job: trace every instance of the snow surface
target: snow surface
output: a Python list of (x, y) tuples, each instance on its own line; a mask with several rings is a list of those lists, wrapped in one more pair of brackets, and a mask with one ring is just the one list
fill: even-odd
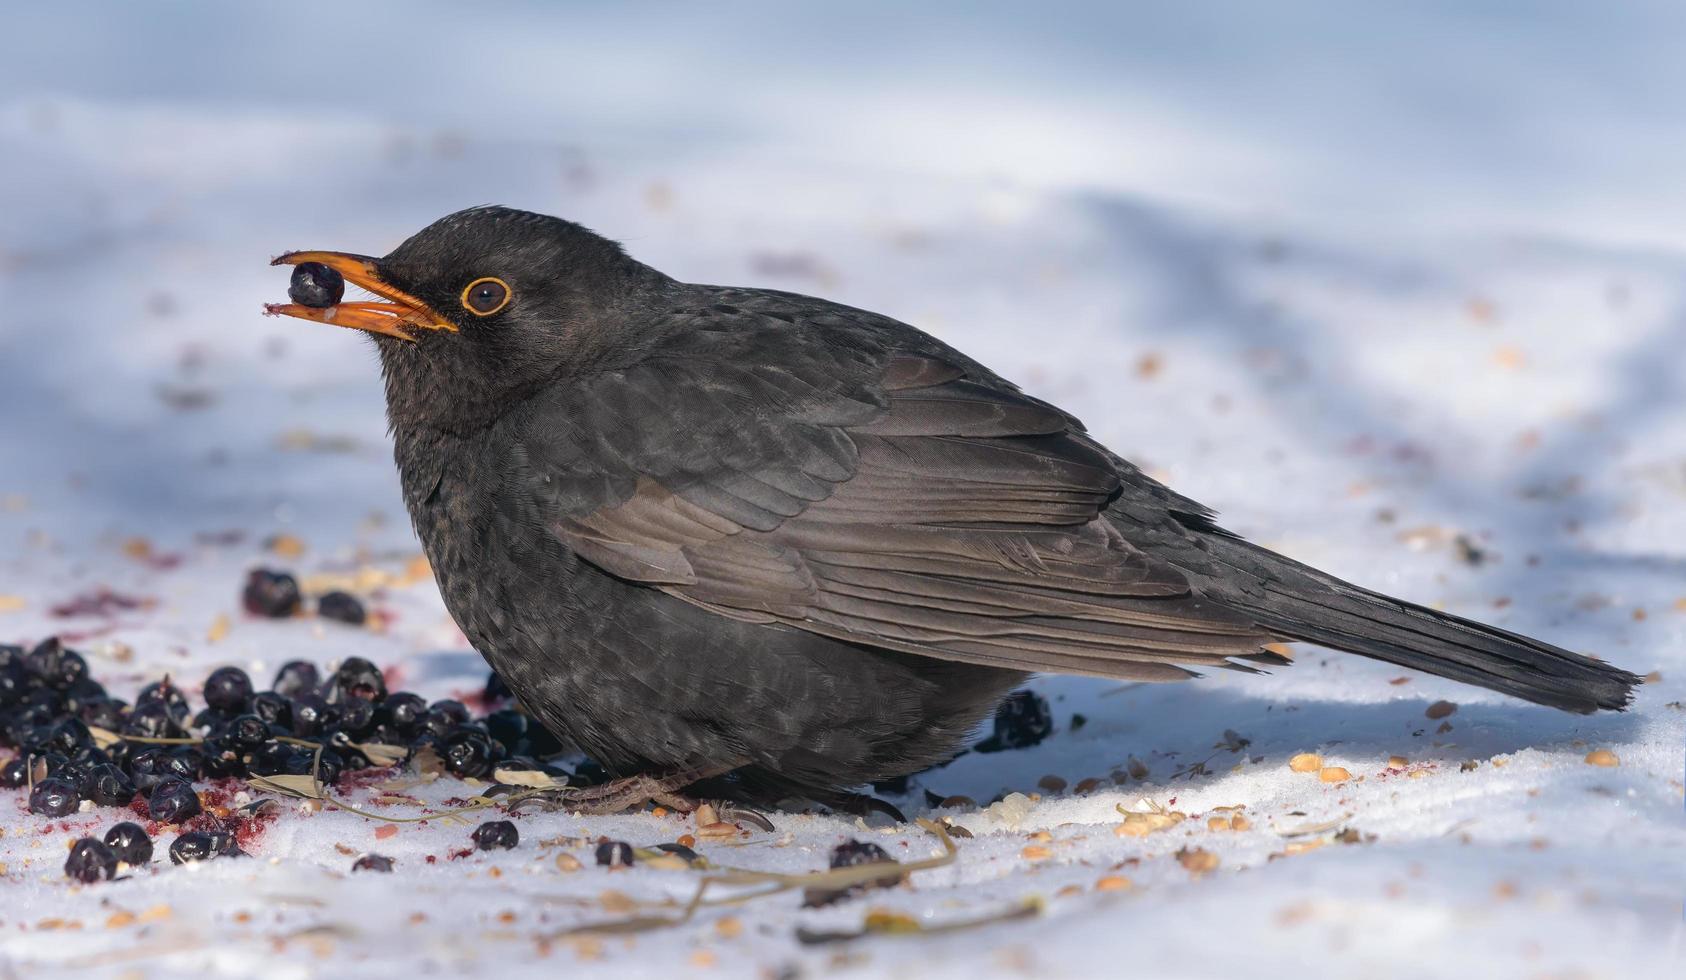
[[(1597, 654), (1655, 679), (1626, 714), (1579, 718), (1306, 646), (1294, 668), (1156, 687), (1043, 677), (1060, 731), (1035, 749), (959, 758), (894, 799), (913, 815), (936, 795), (1042, 794), (1027, 811), (941, 810), (970, 831), (953, 866), (916, 874), (913, 884), (816, 911), (783, 894), (638, 936), (563, 937), (572, 926), (673, 909), (695, 889), (692, 871), (594, 868), (590, 848), (539, 841), (603, 836), (651, 845), (695, 830), (676, 816), (521, 816), (518, 850), (457, 858), (472, 825), (397, 825), (289, 805), (241, 861), (148, 869), (123, 882), (78, 888), (61, 876), (65, 842), (118, 819), (98, 809), (44, 829), (14, 790), (0, 793), (0, 973), (96, 976), (674, 975), (769, 976), (1680, 976), (1686, 848), (1682, 777), (1686, 711), (1686, 244), (1636, 203), (1680, 194), (1623, 156), (1540, 160), (1500, 194), (1513, 153), (1557, 144), (1545, 126), (1439, 171), (1394, 158), (1411, 120), (1334, 160), (1291, 150), (1311, 120), (1273, 141), (1162, 60), (1135, 63), (1164, 96), (1116, 119), (1080, 43), (1047, 85), (1004, 96), (1024, 67), (991, 76), (987, 54), (1010, 35), (999, 11), (980, 19), (927, 102), (897, 102), (927, 79), (885, 68), (858, 107), (826, 96), (839, 121), (822, 140), (796, 108), (841, 84), (846, 58), (779, 54), (793, 81), (744, 109), (744, 79), (705, 71), (686, 95), (676, 32), (643, 56), (671, 73), (626, 97), (626, 127), (558, 61), (552, 87), (524, 85), (516, 68), (449, 69), (429, 110), (379, 86), (367, 104), (286, 103), (289, 57), (311, 20), (208, 6), (193, 16), (245, 18), (254, 47), (189, 46), (180, 63), (136, 54), (182, 28), (185, 7), (82, 35), (82, 60), (19, 51), (0, 71), (0, 283), (0, 642), (70, 634), (118, 695), (166, 673), (189, 683), (228, 663), (266, 679), (284, 659), (370, 657), (431, 698), (476, 690), (486, 675), (426, 581), (407, 576), (416, 553), (391, 468), (373, 349), (344, 332), (256, 315), (286, 284), (267, 258), (291, 247), (383, 252), (439, 213), (488, 200), (565, 214), (626, 242), (635, 255), (681, 278), (804, 290), (895, 315), (932, 331), (1083, 418), (1099, 437), (1261, 542), (1355, 580)], [(785, 813), (776, 832), (698, 848), (715, 863), (772, 871), (815, 871), (839, 840), (865, 836), (905, 860), (931, 856), (936, 840), (914, 827)], [(243, 571), (261, 563), (356, 587), (384, 617), (384, 631), (243, 617), (236, 598)], [(1499, 81), (1433, 136), (1466, 146), (1494, 113), (1522, 109), (1575, 18), (1557, 6), (1556, 35), (1531, 26)], [(996, 915), (1035, 897), (1043, 915), (967, 931), (801, 946), (796, 929), (859, 929), (869, 908), (902, 911), (928, 927)], [(1668, 111), (1609, 113), (1592, 85), (1563, 104), (1563, 133), (1643, 134)], [(1347, 56), (1362, 104), (1392, 92), (1409, 58)], [(581, 15), (589, 68), (626, 52), (626, 24), (603, 12)], [(152, 608), (60, 617), (53, 607), (104, 590), (157, 600)], [(1117, 836), (1120, 812), (1147, 802), (1190, 817), (1144, 837)], [(1646, 78), (1645, 24), (1608, 26), (1633, 78)], [(420, 52), (409, 20), (364, 42), (384, 58)], [(1028, 121), (1037, 136), (993, 168), (968, 165)], [(511, 39), (523, 59), (570, 52), (549, 28)], [(1286, 766), (1302, 750), (1352, 773), (1335, 785)], [(958, 150), (921, 123), (955, 93)], [(364, 850), (396, 858), (394, 875), (346, 874)], [(692, 139), (679, 121), (685, 98), (717, 105)], [(1144, 49), (1185, 27), (1162, 18), (1127, 41)], [(1037, 789), (1046, 775), (1105, 787), (1083, 796)], [(1208, 818), (1243, 805), (1250, 830), (1208, 830)], [(428, 22), (444, 31), (486, 29), (441, 6)], [(473, 790), (447, 780), (415, 791), (435, 803)], [(1286, 71), (1266, 91), (1291, 98), (1313, 82)], [(1396, 36), (1407, 50), (1441, 37), (1421, 24)], [(277, 533), (306, 544), (296, 559), (265, 550)], [(66, 27), (39, 10), (14, 37)], [(860, 145), (876, 132), (898, 150), (875, 160)], [(1619, 767), (1586, 765), (1593, 748), (1615, 752)], [(1459, 706), (1443, 723), (1424, 716), (1442, 698)], [(1082, 139), (1100, 130), (1143, 153)], [(358, 62), (346, 84), (380, 81)], [(1000, 133), (978, 121), (998, 100)], [(553, 16), (517, 3), (504, 16)]]

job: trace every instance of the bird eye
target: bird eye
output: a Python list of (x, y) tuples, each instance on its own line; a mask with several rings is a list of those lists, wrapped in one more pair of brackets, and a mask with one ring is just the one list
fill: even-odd
[(507, 284), (499, 278), (487, 277), (476, 280), (467, 286), (461, 296), (462, 305), (477, 316), (488, 316), (496, 313), (506, 306), (511, 297), (511, 292)]

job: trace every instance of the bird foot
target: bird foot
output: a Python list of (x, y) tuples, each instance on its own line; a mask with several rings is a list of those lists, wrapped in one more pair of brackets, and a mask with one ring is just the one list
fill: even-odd
[[(698, 770), (687, 770), (663, 775), (640, 774), (593, 786), (579, 787), (566, 786), (541, 791), (525, 796), (510, 807), (515, 813), (529, 806), (547, 812), (563, 810), (591, 815), (609, 815), (653, 804), (686, 814), (696, 811), (704, 802), (685, 795), (682, 791), (688, 786), (717, 773)], [(768, 832), (776, 830), (773, 824), (763, 813), (737, 803), (722, 801), (710, 803), (722, 821), (748, 823)]]

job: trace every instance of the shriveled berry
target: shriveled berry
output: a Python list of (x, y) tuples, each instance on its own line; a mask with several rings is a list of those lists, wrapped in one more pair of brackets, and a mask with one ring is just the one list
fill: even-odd
[(432, 703), (423, 721), (423, 729), (438, 738), (443, 739), (458, 727), (470, 720), (470, 713), (462, 703), (451, 699), (443, 699)]
[(373, 853), (360, 856), (353, 864), (351, 869), (353, 872), (366, 871), (385, 873), (393, 872), (394, 862), (392, 858)]
[(320, 674), (315, 664), (309, 661), (295, 660), (284, 663), (279, 669), (272, 685), (272, 691), (289, 698), (293, 698), (305, 693), (316, 693), (321, 684)]
[(225, 736), (239, 746), (251, 748), (261, 745), (271, 738), (270, 726), (257, 714), (243, 714), (231, 719), (225, 730)]
[(225, 734), (208, 738), (199, 746), (204, 757), (203, 770), (206, 777), (212, 779), (219, 779), (229, 777), (244, 777), (247, 773), (242, 751), (244, 747)]
[(630, 867), (634, 863), (635, 859), (631, 845), (623, 841), (601, 841), (595, 849), (595, 860), (597, 865), (612, 868)]
[(49, 817), (61, 817), (74, 813), (80, 802), (79, 790), (70, 781), (56, 777), (50, 777), (35, 783), (30, 795), (28, 804), (30, 812)]
[(1011, 693), (999, 706), (994, 718), (992, 735), (975, 746), (978, 752), (992, 752), (1030, 747), (1039, 743), (1053, 732), (1052, 714), (1047, 700), (1034, 691), (1021, 690)]
[(185, 726), (192, 713), (192, 709), (180, 687), (167, 678), (147, 685), (137, 695), (135, 704), (136, 710), (155, 704), (165, 705), (172, 720), (176, 726)]
[(88, 665), (81, 655), (64, 647), (58, 637), (51, 637), (38, 644), (24, 659), (24, 665), (30, 675), (39, 683), (57, 690), (64, 690), (88, 675)]
[(879, 863), (895, 863), (894, 859), (879, 845), (872, 842), (852, 839), (834, 847), (830, 859), (829, 866), (834, 869)]
[(302, 602), (299, 586), (295, 578), (288, 573), (261, 568), (250, 571), (242, 593), (242, 606), (252, 615), (270, 618), (285, 618), (295, 615), (300, 609)]
[(112, 879), (117, 871), (118, 858), (106, 843), (91, 837), (84, 837), (74, 843), (64, 866), (65, 874), (72, 879), (86, 883)]
[(267, 724), (290, 728), (292, 721), (292, 705), (290, 697), (277, 691), (270, 691), (257, 693), (250, 699), (249, 711)]
[(375, 703), (361, 698), (353, 697), (344, 701), (339, 705), (340, 713), (337, 723), (340, 731), (354, 737), (361, 737), (374, 728), (377, 714)]
[(319, 694), (301, 694), (294, 699), (292, 708), (293, 730), (296, 735), (302, 738), (311, 738), (322, 734), (332, 728), (338, 718), (338, 710)]
[(185, 822), (203, 812), (198, 795), (189, 783), (176, 779), (169, 779), (158, 784), (153, 790), (149, 799), (149, 813), (152, 819), (162, 823), (174, 824)]
[(303, 262), (294, 266), (288, 289), (288, 296), (294, 303), (311, 308), (329, 308), (339, 303), (344, 296), (345, 282), (342, 274), (327, 265), (317, 262)]
[(473, 728), (463, 728), (453, 733), (443, 743), (443, 760), (448, 772), (460, 778), (479, 778), (489, 774), (493, 767), (493, 748), (491, 740), (485, 733)]
[(99, 806), (125, 806), (133, 800), (136, 790), (133, 781), (116, 765), (105, 763), (92, 766), (84, 772), (81, 781), (81, 795)]
[(169, 855), (172, 863), (179, 864), (209, 860), (222, 854), (222, 842), (206, 832), (188, 832), (180, 835), (169, 846)]
[(367, 616), (364, 606), (357, 598), (343, 591), (334, 591), (325, 594), (318, 599), (317, 610), (319, 617), (361, 627), (366, 622)]
[(228, 715), (238, 714), (244, 710), (249, 699), (254, 692), (252, 681), (245, 671), (237, 667), (228, 666), (217, 669), (206, 680), (203, 693), (204, 699), (210, 708)]
[(90, 727), (96, 727), (112, 732), (119, 732), (125, 727), (127, 719), (125, 710), (128, 706), (123, 700), (107, 698), (82, 704), (78, 714), (79, 718)]
[(20, 702), (33, 683), (21, 661), (0, 664), (0, 708), (8, 708)]
[(477, 848), (482, 850), (512, 849), (518, 845), (519, 837), (517, 829), (513, 822), (506, 820), (484, 822), (473, 832), (472, 839)]
[(20, 788), (28, 785), (30, 766), (27, 758), (20, 756), (10, 760), (0, 767), (0, 788)]
[(341, 699), (354, 698), (372, 701), (379, 701), (385, 698), (387, 693), (384, 678), (380, 669), (369, 660), (359, 657), (349, 657), (337, 668), (334, 678), (335, 688)]
[(143, 866), (151, 861), (154, 850), (153, 842), (141, 825), (131, 821), (122, 821), (109, 828), (103, 836), (103, 843), (110, 848), (117, 860), (133, 867)]
[(386, 722), (399, 734), (406, 737), (415, 733), (421, 726), (428, 710), (428, 705), (425, 699), (411, 692), (396, 692), (391, 694), (382, 702), (381, 706)]
[(45, 737), (36, 747), (38, 751), (56, 752), (68, 756), (73, 756), (83, 748), (92, 746), (92, 739), (87, 725), (75, 718), (66, 718), (55, 723), (47, 732)]
[(125, 821), (112, 826), (104, 836), (104, 843), (112, 849), (117, 859), (132, 866), (140, 866), (150, 862), (153, 854), (153, 841), (139, 824), (129, 821)]
[(81, 714), (89, 705), (110, 701), (109, 696), (103, 685), (89, 678), (84, 677), (71, 684), (64, 692), (66, 710), (74, 714)]
[(137, 704), (129, 713), (123, 728), (124, 733), (145, 738), (174, 738), (183, 736), (186, 732), (176, 721), (168, 705), (155, 701), (144, 704)]

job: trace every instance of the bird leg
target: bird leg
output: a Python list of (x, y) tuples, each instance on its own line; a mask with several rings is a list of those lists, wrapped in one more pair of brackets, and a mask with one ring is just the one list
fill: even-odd
[[(614, 780), (597, 786), (579, 787), (566, 786), (525, 796), (510, 807), (517, 811), (529, 804), (549, 812), (568, 810), (593, 815), (614, 814), (653, 802), (681, 813), (689, 813), (697, 809), (701, 802), (682, 794), (685, 788), (702, 780), (725, 774), (739, 767), (735, 765), (698, 767), (664, 774), (641, 774)], [(772, 831), (772, 824), (762, 814), (731, 804), (721, 804), (719, 810), (724, 819), (740, 819)]]

